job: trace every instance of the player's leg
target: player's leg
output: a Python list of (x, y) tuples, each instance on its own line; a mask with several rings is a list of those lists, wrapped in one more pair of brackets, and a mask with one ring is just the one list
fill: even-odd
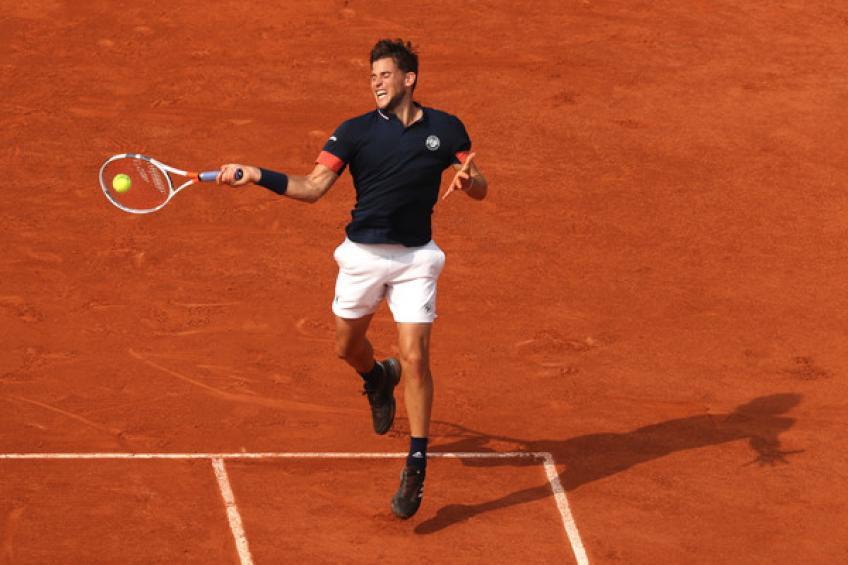
[(396, 405), (393, 393), (400, 377), (400, 367), (395, 359), (388, 359), (380, 362), (375, 359), (373, 347), (367, 338), (366, 333), (373, 315), (369, 314), (363, 318), (351, 319), (336, 317), (336, 354), (357, 371), (364, 381), (363, 394), (367, 395), (372, 414), (372, 423), (375, 433), (382, 435), (390, 429), (395, 415)]
[(346, 362), (359, 373), (367, 373), (372, 370), (375, 363), (373, 348), (366, 335), (368, 328), (373, 317), (373, 313), (361, 318), (349, 319), (336, 316), (336, 353), (338, 357)]
[(396, 408), (394, 389), (400, 378), (400, 364), (392, 358), (381, 361), (375, 360), (373, 348), (366, 334), (372, 315), (357, 319), (347, 319), (336, 316), (336, 354), (357, 371), (364, 381), (363, 394), (367, 395), (372, 415), (372, 423), (375, 433), (381, 435), (386, 433), (393, 424)]
[(404, 395), (408, 419), (410, 424), (410, 443), (408, 455), (401, 476), (401, 483), (392, 500), (392, 509), (395, 515), (401, 518), (408, 518), (416, 513), (422, 501), (424, 480), (426, 475), (427, 452), (429, 428), (432, 406), (434, 386), (429, 364), (429, 346), (432, 323), (397, 323), (398, 331), (399, 356), (405, 380)]
[(434, 386), (429, 361), (429, 349), (432, 323), (397, 323), (398, 337), (399, 357), (405, 379), (404, 398), (412, 437), (427, 438), (431, 414)]
[(399, 354), (405, 380), (405, 398), (411, 433), (409, 453), (401, 477), (401, 485), (392, 500), (392, 510), (398, 517), (409, 518), (418, 510), (423, 494), (423, 485), (426, 472), (428, 435), (434, 388), (429, 360), (432, 323), (435, 319), (436, 283), (445, 261), (444, 253), (432, 242), (426, 246), (410, 251), (410, 257), (404, 257), (403, 266), (389, 285), (388, 302), (397, 323)]
[(372, 423), (375, 433), (384, 434), (391, 428), (395, 413), (394, 389), (400, 377), (400, 364), (393, 358), (378, 363), (374, 357), (374, 350), (366, 335), (373, 314), (387, 291), (382, 275), (384, 271), (380, 265), (381, 257), (368, 246), (354, 243), (347, 240), (333, 253), (339, 268), (333, 307), (333, 311), (336, 316), (336, 353), (357, 371), (365, 382), (363, 394), (367, 395), (372, 415)]

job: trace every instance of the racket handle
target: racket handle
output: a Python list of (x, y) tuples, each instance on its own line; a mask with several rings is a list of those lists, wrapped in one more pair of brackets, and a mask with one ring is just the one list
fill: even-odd
[[(205, 172), (201, 172), (198, 176), (200, 181), (205, 182), (215, 182), (220, 171), (207, 171)], [(235, 180), (241, 180), (243, 177), (243, 169), (237, 169), (235, 175)]]

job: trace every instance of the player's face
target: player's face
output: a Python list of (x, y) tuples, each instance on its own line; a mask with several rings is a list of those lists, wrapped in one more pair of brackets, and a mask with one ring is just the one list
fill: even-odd
[(414, 73), (404, 73), (391, 57), (377, 60), (372, 64), (371, 81), (371, 87), (377, 107), (382, 110), (392, 110), (411, 89), (411, 82), (414, 78)]

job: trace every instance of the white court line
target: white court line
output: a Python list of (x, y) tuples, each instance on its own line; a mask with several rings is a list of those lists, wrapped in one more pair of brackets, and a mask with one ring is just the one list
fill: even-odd
[[(333, 459), (346, 458), (356, 459), (403, 458), (407, 457), (408, 453), (404, 452), (372, 452), (368, 453), (354, 452), (258, 452), (254, 453), (244, 452), (222, 453), (124, 453), (117, 452), (113, 453), (0, 453), (0, 459), (28, 459), (32, 460), (57, 459), (116, 459), (120, 460), (141, 459), (193, 460), (202, 459), (288, 459), (311, 458)], [(544, 452), (428, 452), (428, 458), (532, 458), (543, 459), (551, 454)]]
[[(0, 460), (197, 460), (201, 459), (212, 460), (230, 520), (231, 527), (237, 546), (243, 539), (247, 562), (239, 549), (242, 565), (252, 563), (245, 536), (224, 467), (224, 460), (267, 459), (374, 459), (405, 458), (408, 454), (404, 452), (363, 453), (355, 452), (270, 452), (248, 453), (239, 452), (229, 453), (105, 453), (0, 453)], [(544, 464), (544, 470), (555, 499), (571, 549), (578, 565), (588, 565), (589, 561), (567, 499), (565, 491), (559, 479), (553, 456), (550, 452), (429, 452), (427, 458), (486, 459), (530, 458), (541, 459)], [(234, 528), (231, 508), (234, 513), (238, 529)], [(229, 499), (233, 505), (228, 504), (226, 492), (229, 492)], [(219, 475), (219, 467), (223, 477), (223, 483)]]
[(244, 531), (241, 518), (236, 505), (234, 497), (225, 467), (223, 459), (217, 458), (213, 458), (212, 465), (225, 505), (228, 517), (230, 528), (234, 538), (241, 565), (253, 565), (252, 557), (250, 552), (247, 538)]
[(565, 491), (561, 484), (552, 454), (546, 453), (544, 459), (544, 465), (545, 471), (556, 501), (565, 529), (568, 538), (578, 565), (588, 565), (589, 562), (566, 496)]

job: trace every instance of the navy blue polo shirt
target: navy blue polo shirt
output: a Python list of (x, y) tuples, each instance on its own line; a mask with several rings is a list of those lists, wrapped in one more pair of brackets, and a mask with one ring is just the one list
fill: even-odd
[(399, 243), (409, 247), (425, 246), (432, 238), (431, 219), (434, 205), (437, 201), (442, 173), (449, 165), (463, 163), (471, 147), (471, 142), (462, 122), (454, 116), (438, 110), (422, 107), (423, 117), (406, 128), (394, 114), (376, 110), (343, 122), (329, 139), (316, 161), (341, 174), (349, 165), (356, 192), (356, 204), (351, 213), (352, 218), (346, 229), (347, 237), (357, 243)]

